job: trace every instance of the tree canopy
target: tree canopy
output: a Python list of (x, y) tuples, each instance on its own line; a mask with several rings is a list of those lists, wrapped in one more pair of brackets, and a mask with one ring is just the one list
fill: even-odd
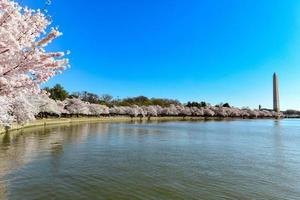
[[(50, 98), (63, 101), (67, 98), (77, 98), (85, 102), (93, 104), (98, 104), (105, 105), (109, 107), (118, 106), (135, 106), (133, 105), (142, 106), (154, 106), (168, 107), (171, 105), (182, 105), (182, 103), (175, 99), (159, 98), (149, 98), (145, 96), (128, 97), (121, 99), (115, 99), (112, 95), (108, 94), (98, 95), (94, 93), (86, 91), (78, 92), (74, 92), (69, 95), (69, 92), (64, 89), (64, 87), (59, 84), (57, 84), (51, 88), (47, 87), (43, 89), (50, 94)], [(191, 107), (204, 108), (210, 106), (210, 104), (204, 101), (197, 102), (193, 101), (192, 102), (188, 101), (185, 105), (191, 108)], [(220, 107), (231, 108), (230, 103), (220, 103), (214, 107)]]
[(55, 100), (59, 100), (63, 101), (64, 100), (68, 97), (69, 97), (69, 93), (59, 84), (57, 84), (53, 87), (51, 88), (47, 87), (43, 89), (48, 92), (50, 94), (50, 98), (54, 99)]

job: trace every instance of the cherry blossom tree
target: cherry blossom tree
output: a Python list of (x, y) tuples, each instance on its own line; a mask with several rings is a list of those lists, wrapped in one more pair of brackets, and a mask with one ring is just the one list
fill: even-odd
[(242, 113), (240, 109), (235, 108), (231, 107), (233, 108), (228, 108), (228, 115), (231, 117), (243, 117)]
[(40, 112), (46, 112), (59, 113), (56, 102), (43, 97), (37, 97), (34, 101), (34, 97), (28, 98), (30, 94), (36, 94), (40, 93), (40, 84), (45, 82), (53, 76), (60, 73), (68, 67), (68, 59), (64, 58), (65, 52), (47, 52), (45, 48), (49, 44), (56, 38), (62, 34), (57, 28), (48, 28), (51, 23), (45, 14), (39, 10), (35, 10), (23, 7), (13, 0), (0, 0), (0, 93), (1, 101), (7, 100), (5, 104), (1, 103), (0, 113), (1, 111), (0, 124), (6, 126), (14, 122), (22, 124), (27, 122), (33, 120), (35, 115)]
[(21, 95), (16, 96), (13, 98), (11, 98), (11, 105), (12, 111), (11, 113), (15, 122), (19, 124), (24, 124), (35, 119), (35, 115), (37, 115), (39, 111), (38, 112), (38, 108), (31, 103), (25, 95), (19, 94)]
[(126, 110), (126, 114), (130, 116), (131, 117), (137, 117), (139, 115), (139, 111), (138, 106), (135, 106), (131, 107), (127, 107)]
[(11, 123), (14, 119), (14, 117), (12, 115), (12, 108), (10, 103), (11, 99), (8, 99), (10, 98), (3, 96), (5, 97), (0, 97), (0, 126), (5, 127), (9, 127)]
[(259, 112), (256, 110), (249, 110), (248, 109), (249, 117), (254, 118), (260, 117), (259, 116)]
[(56, 102), (59, 109), (59, 111), (62, 115), (66, 115), (70, 113), (69, 112), (66, 108), (65, 110), (65, 106), (68, 104), (66, 103), (68, 102), (64, 101), (57, 100)]
[(109, 109), (109, 113), (113, 115), (126, 115), (126, 111), (127, 107), (119, 106), (115, 106)]
[(61, 114), (61, 109), (56, 101), (50, 98), (45, 94), (42, 94), (38, 95), (31, 95), (28, 97), (30, 102), (38, 109), (39, 114), (43, 117), (50, 115), (60, 116)]
[(186, 116), (191, 116), (192, 114), (192, 113), (189, 107), (186, 107), (181, 105), (177, 105), (175, 106), (177, 110), (177, 112), (178, 114), (185, 117)]
[(55, 39), (62, 34), (57, 28), (52, 28), (48, 34), (46, 32), (47, 28), (50, 24), (50, 20), (39, 10), (34, 10), (23, 7), (14, 1), (10, 0), (1, 0), (0, 3), (0, 95), (13, 96), (19, 93), (38, 93), (40, 90), (39, 86), (53, 76), (62, 72), (68, 65), (68, 60), (64, 58), (64, 52), (46, 52), (45, 47)]
[(146, 116), (146, 114), (142, 107), (140, 107), (136, 105), (132, 107), (135, 108), (137, 110), (139, 118), (140, 117), (141, 118)]
[(179, 112), (174, 104), (171, 104), (170, 106), (163, 109), (162, 111), (162, 115), (169, 116), (176, 116), (180, 113)]
[(90, 114), (95, 116), (108, 115), (109, 113), (109, 109), (108, 107), (104, 105), (94, 104), (87, 104), (88, 108), (89, 108), (89, 112)]
[(69, 114), (78, 115), (90, 115), (89, 103), (81, 101), (81, 100), (77, 98), (73, 98), (71, 99), (66, 99), (65, 102), (66, 104), (65, 109), (68, 110)]
[(191, 115), (194, 116), (203, 116), (204, 115), (203, 108), (193, 107), (190, 108), (191, 112)]
[(204, 108), (203, 113), (204, 111), (204, 116), (211, 117), (213, 117), (215, 114), (215, 112), (209, 108), (207, 107), (208, 108)]
[(158, 116), (158, 112), (157, 111), (156, 106), (144, 106), (143, 108), (145, 116), (147, 116), (150, 120), (150, 117), (154, 116), (152, 117), (154, 117)]

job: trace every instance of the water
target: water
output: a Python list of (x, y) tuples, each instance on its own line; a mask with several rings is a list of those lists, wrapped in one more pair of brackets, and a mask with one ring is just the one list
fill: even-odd
[(241, 120), (239, 121), (199, 122), (109, 123), (95, 123), (34, 129), (8, 135), (0, 135), (0, 199), (26, 200), (41, 199), (62, 199), (66, 200), (87, 199), (212, 199), (300, 199), (300, 120), (284, 120), (280, 121), (266, 120)]

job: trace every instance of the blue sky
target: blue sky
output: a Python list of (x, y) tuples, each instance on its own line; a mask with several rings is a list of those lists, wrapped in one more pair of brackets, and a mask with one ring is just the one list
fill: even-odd
[[(48, 11), (54, 20), (54, 25), (59, 25), (60, 30), (65, 34), (51, 45), (51, 49), (60, 50), (71, 50), (71, 68), (64, 73), (50, 80), (46, 85), (52, 86), (56, 83), (60, 83), (70, 91), (81, 91), (86, 90), (99, 94), (108, 93), (120, 98), (130, 96), (144, 95), (150, 97), (158, 97), (175, 98), (183, 102), (192, 101), (206, 101), (216, 104), (220, 102), (227, 102), (240, 107), (245, 106), (256, 107), (260, 104), (264, 107), (272, 107), (272, 74), (276, 71), (279, 75), (280, 81), (281, 105), (283, 109), (300, 107), (300, 1), (294, 0), (279, 1), (275, 0), (177, 0), (92, 0), (88, 1), (78, 0), (73, 1), (61, 0), (54, 0)], [(23, 0), (22, 4), (36, 8), (43, 7), (44, 0)]]

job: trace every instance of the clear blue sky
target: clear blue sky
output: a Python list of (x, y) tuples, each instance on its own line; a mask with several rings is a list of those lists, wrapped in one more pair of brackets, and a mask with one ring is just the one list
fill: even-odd
[[(272, 107), (272, 75), (275, 70), (279, 74), (282, 108), (300, 108), (300, 1), (296, 0), (242, 0), (110, 0), (70, 1), (64, 0), (54, 0), (48, 12), (54, 18), (54, 24), (59, 26), (64, 35), (55, 41), (51, 48), (61, 50), (71, 50), (71, 67), (65, 73), (54, 78), (45, 85), (51, 86), (59, 82), (70, 91), (81, 91), (86, 90), (99, 94), (108, 93), (120, 98), (130, 96), (144, 95), (150, 97), (158, 97), (175, 98), (183, 102), (192, 101), (207, 101), (212, 103), (227, 102), (236, 106), (249, 106), (253, 108), (261, 104), (265, 107)], [(34, 8), (43, 7), (43, 0), (23, 0), (23, 4)]]

